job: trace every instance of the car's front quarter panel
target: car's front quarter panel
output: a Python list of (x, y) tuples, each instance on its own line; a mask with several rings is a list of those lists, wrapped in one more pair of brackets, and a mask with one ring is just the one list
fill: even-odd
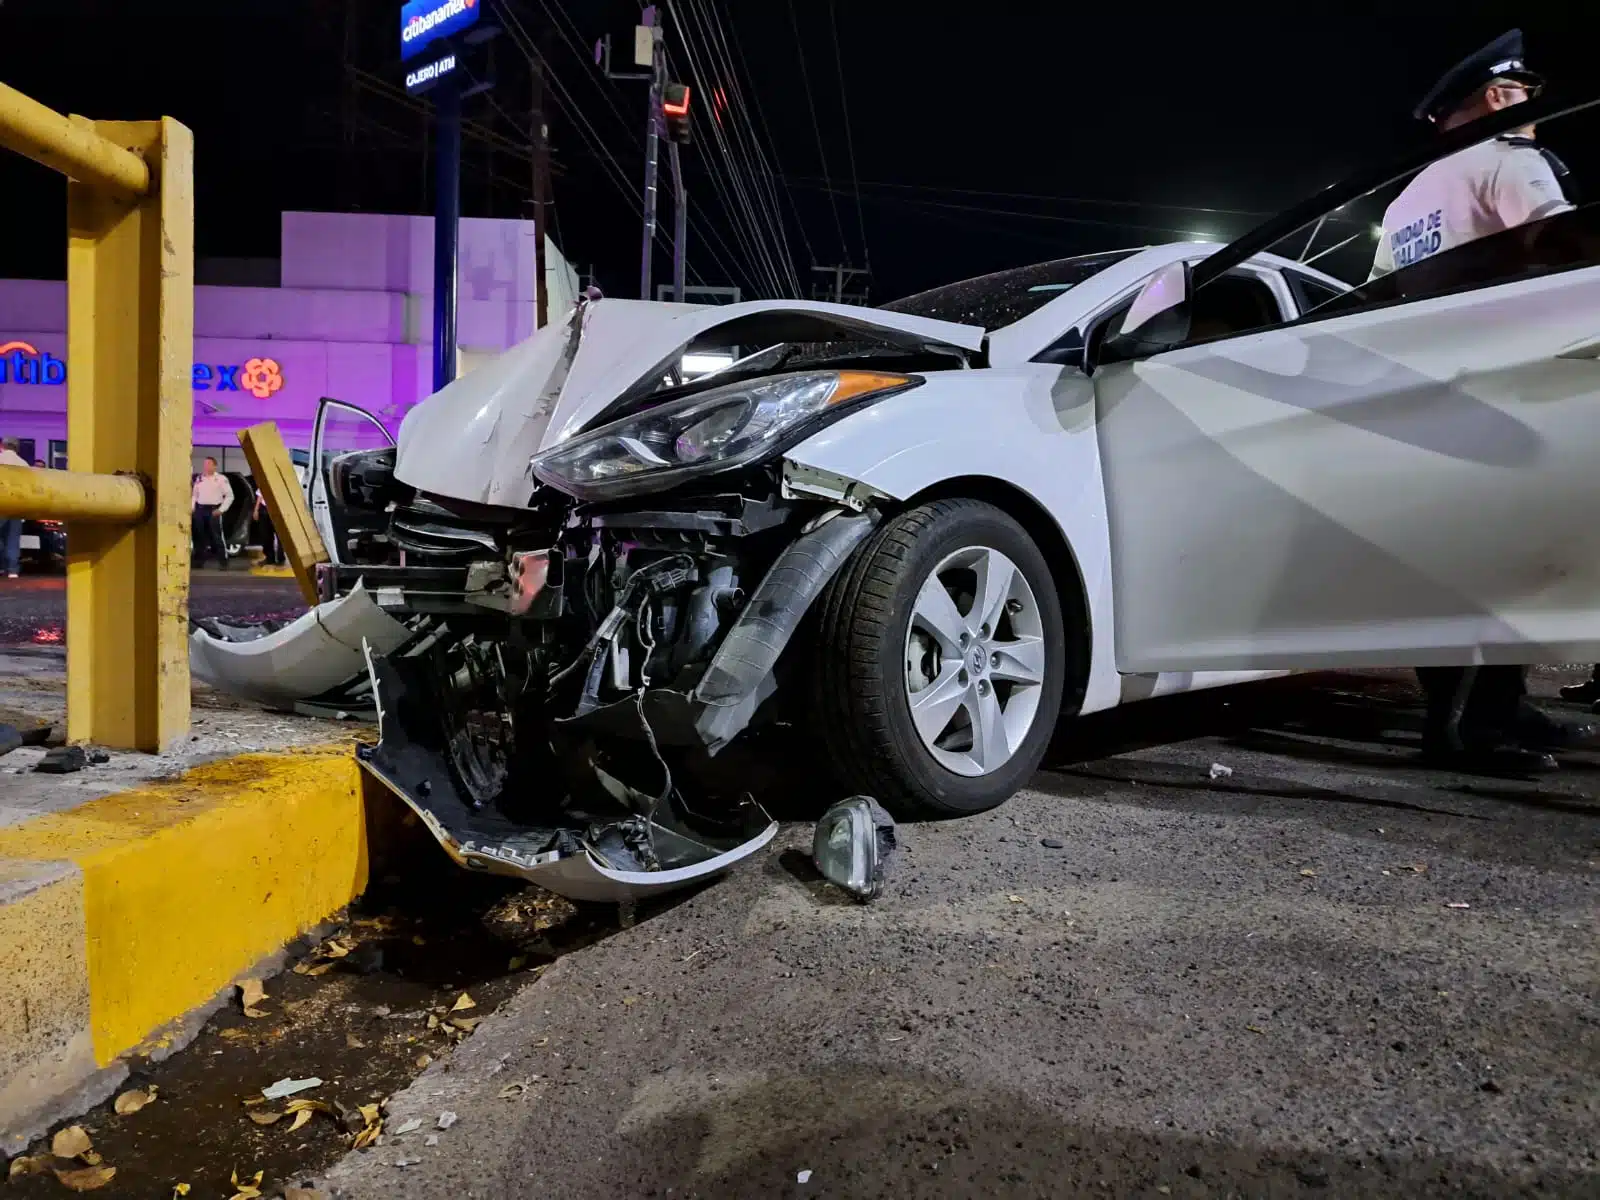
[(1081, 712), (1113, 707), (1122, 698), (1112, 639), (1109, 549), (1104, 494), (1096, 435), (1093, 384), (1079, 370), (1043, 364), (930, 374), (925, 385), (878, 402), (829, 426), (789, 451), (787, 459), (860, 482), (900, 501), (909, 500), (958, 478), (994, 478), (1026, 494), (1054, 519), (1076, 559), (1092, 621), (1091, 670)]

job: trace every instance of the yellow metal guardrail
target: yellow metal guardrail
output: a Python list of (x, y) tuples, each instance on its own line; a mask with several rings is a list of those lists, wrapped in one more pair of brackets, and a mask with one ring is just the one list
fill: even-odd
[(71, 741), (150, 751), (165, 750), (189, 729), (190, 684), (187, 652), (193, 320), (193, 138), (177, 121), (112, 122), (65, 116), (0, 83), (0, 144), (68, 176), (68, 444), (72, 473), (0, 468), (0, 516), (68, 521), (67, 644), (67, 737)]

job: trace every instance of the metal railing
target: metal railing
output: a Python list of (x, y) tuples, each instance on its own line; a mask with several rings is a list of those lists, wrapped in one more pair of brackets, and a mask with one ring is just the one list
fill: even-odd
[(189, 729), (188, 609), (193, 318), (193, 140), (189, 129), (174, 121), (112, 122), (65, 116), (0, 83), (0, 144), (68, 177), (68, 302), (67, 363), (69, 472), (0, 467), (0, 516), (67, 521), (67, 740), (149, 751), (165, 750)]

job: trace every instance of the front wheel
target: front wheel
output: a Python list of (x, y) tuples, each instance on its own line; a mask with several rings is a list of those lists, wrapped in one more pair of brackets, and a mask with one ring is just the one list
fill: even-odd
[(824, 596), (813, 676), (816, 711), (835, 771), (850, 790), (869, 793), (903, 815), (964, 815), (993, 808), (1023, 786), (1043, 757), (1059, 712), (1067, 663), (1061, 606), (1045, 558), (1023, 528), (1004, 511), (981, 501), (951, 498), (913, 508), (886, 521), (852, 556)]

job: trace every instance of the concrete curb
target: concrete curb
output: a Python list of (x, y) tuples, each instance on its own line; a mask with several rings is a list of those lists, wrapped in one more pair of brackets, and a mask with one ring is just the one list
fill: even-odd
[(0, 1046), (0, 1143), (12, 1143), (62, 1114), (69, 1098), (121, 1077), (123, 1055), (162, 1049), (158, 1031), (209, 1001), (244, 972), (360, 895), (368, 883), (371, 845), (364, 777), (349, 745), (241, 756), (199, 767), (181, 776), (0, 829)]

